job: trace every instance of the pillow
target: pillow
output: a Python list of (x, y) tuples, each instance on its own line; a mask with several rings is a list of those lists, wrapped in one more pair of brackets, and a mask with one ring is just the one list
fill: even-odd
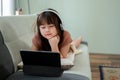
[(23, 69), (23, 62), (21, 61), (17, 66), (18, 69)]
[(63, 70), (67, 70), (73, 67), (74, 65), (75, 64), (71, 61), (67, 59), (61, 59), (61, 66)]
[(14, 72), (14, 67), (13, 63), (12, 58), (8, 49), (4, 42), (4, 41), (1, 31), (0, 32), (0, 80), (2, 80), (6, 78), (8, 76)]
[(75, 54), (73, 53), (68, 53), (67, 58), (62, 58), (61, 61), (61, 66), (63, 70), (67, 70), (73, 67), (74, 65), (74, 60)]

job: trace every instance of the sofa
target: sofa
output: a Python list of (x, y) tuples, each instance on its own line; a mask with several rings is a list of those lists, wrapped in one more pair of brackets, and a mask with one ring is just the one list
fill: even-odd
[(35, 15), (23, 15), (19, 16), (1, 16), (0, 19), (0, 80), (68, 80), (92, 80), (91, 77), (91, 72), (89, 56), (88, 45), (86, 41), (82, 41), (78, 49), (81, 49), (82, 51), (82, 53), (78, 54), (75, 56), (74, 65), (71, 69), (67, 70), (66, 69), (61, 77), (44, 77), (36, 76), (24, 75), (23, 71), (18, 68), (18, 64), (22, 61), (20, 54), (20, 50), (22, 49), (26, 49), (30, 50), (31, 48), (32, 42), (32, 38), (34, 34), (34, 26), (33, 28), (34, 20), (35, 22), (37, 16)]

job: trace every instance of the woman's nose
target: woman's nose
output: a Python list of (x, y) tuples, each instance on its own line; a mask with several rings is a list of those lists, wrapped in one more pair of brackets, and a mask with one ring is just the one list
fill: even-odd
[(46, 30), (47, 31), (51, 30), (47, 27)]

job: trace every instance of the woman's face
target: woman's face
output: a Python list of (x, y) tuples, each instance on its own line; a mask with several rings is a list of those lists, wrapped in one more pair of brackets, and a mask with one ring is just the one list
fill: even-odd
[(58, 35), (57, 30), (54, 24), (44, 24), (40, 26), (39, 25), (39, 29), (41, 34), (44, 38), (49, 39), (57, 35)]

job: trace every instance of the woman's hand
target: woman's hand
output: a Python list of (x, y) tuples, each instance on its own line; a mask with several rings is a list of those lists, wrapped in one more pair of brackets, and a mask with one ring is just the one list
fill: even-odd
[(60, 37), (57, 35), (53, 37), (48, 40), (51, 47), (52, 51), (57, 52), (59, 52), (58, 44), (60, 40)]

